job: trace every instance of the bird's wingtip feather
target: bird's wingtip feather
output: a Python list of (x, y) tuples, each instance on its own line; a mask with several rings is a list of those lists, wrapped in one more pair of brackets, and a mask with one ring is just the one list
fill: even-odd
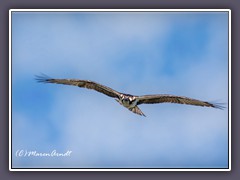
[(218, 109), (223, 110), (227, 107), (223, 105), (226, 105), (223, 103), (217, 103), (216, 105), (216, 102), (213, 106), (213, 107)]
[(43, 73), (39, 74), (41, 75), (35, 75), (35, 80), (38, 82), (44, 83), (48, 83), (50, 79), (53, 79), (51, 78), (47, 75)]
[(227, 107), (226, 106), (225, 107), (226, 103), (221, 103), (211, 102), (211, 106), (214, 108), (222, 110), (223, 110)]

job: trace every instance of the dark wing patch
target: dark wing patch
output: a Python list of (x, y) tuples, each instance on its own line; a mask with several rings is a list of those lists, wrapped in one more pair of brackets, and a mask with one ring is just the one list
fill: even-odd
[(92, 81), (85, 80), (71, 79), (54, 79), (47, 76), (36, 76), (36, 80), (39, 82), (46, 83), (52, 83), (68, 85), (76, 86), (86, 88), (95, 90), (106, 95), (111, 97), (118, 98), (120, 94), (120, 93), (106, 86), (96, 83)]
[(137, 105), (142, 104), (147, 104), (164, 103), (172, 103), (183, 104), (199, 106), (214, 107), (214, 108), (223, 109), (224, 107), (219, 104), (214, 104), (212, 103), (190, 98), (181, 96), (167, 95), (146, 95), (144, 96), (138, 96), (136, 99), (138, 100)]

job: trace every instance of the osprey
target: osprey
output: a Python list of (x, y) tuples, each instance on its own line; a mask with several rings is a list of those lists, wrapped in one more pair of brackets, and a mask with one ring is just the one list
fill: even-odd
[(46, 83), (52, 83), (68, 85), (76, 86), (84, 88), (92, 89), (113, 98), (122, 105), (134, 113), (138, 114), (142, 116), (145, 116), (138, 106), (138, 105), (145, 104), (166, 103), (174, 103), (191, 105), (211, 107), (220, 109), (224, 108), (222, 106), (208, 102), (190, 98), (181, 96), (169, 95), (165, 94), (149, 95), (137, 96), (129, 94), (121, 93), (108, 87), (92, 81), (87, 80), (69, 79), (57, 79), (49, 78), (49, 77), (45, 75), (43, 76), (36, 76), (36, 80), (39, 82)]

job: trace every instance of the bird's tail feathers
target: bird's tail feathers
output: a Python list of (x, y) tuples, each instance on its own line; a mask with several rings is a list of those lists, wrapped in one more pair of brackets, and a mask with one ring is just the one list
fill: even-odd
[(136, 107), (130, 108), (128, 109), (134, 113), (138, 114), (142, 116), (145, 116), (146, 117), (144, 113), (142, 112), (138, 106), (134, 106)]

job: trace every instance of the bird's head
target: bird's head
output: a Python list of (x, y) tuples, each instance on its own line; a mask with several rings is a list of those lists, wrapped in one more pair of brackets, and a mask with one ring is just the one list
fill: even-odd
[(122, 99), (122, 103), (124, 106), (128, 106), (130, 103), (130, 102), (129, 98), (124, 98)]
[(129, 101), (129, 98), (123, 98), (122, 102), (123, 101), (125, 103), (129, 103), (130, 99)]

